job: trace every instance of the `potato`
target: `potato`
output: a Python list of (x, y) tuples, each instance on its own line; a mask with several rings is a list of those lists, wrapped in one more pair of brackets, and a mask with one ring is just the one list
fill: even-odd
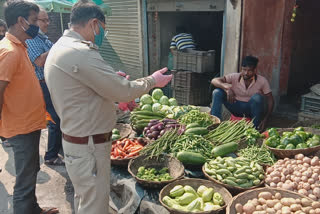
[(267, 212), (265, 211), (255, 211), (251, 214), (267, 214)]
[(299, 189), (298, 192), (300, 194), (307, 196), (308, 195), (308, 191), (302, 188), (303, 189)]
[(266, 199), (262, 198), (260, 198), (259, 197), (258, 202), (262, 205), (266, 204)]
[(305, 207), (310, 207), (312, 205), (312, 201), (306, 198), (302, 198), (301, 201), (302, 206)]
[(303, 160), (304, 156), (303, 154), (297, 154), (296, 156), (295, 154), (295, 159), (298, 160)]
[(314, 195), (319, 198), (320, 198), (320, 188), (319, 187), (315, 187), (313, 190), (313, 195)]
[(290, 206), (293, 204), (295, 204), (295, 199), (291, 198), (282, 198), (281, 201), (282, 205), (289, 207)]
[(318, 209), (315, 209), (315, 213), (318, 214), (320, 214), (320, 208), (316, 208)]
[(292, 204), (290, 207), (291, 211), (295, 211), (293, 212), (300, 210), (301, 210), (302, 206), (301, 208), (301, 205), (297, 204)]
[(268, 207), (273, 208), (277, 202), (276, 200), (267, 200), (266, 203)]
[(275, 199), (281, 200), (280, 199), (282, 198), (281, 193), (277, 192), (276, 194), (275, 192)]
[(267, 176), (265, 180), (266, 183), (269, 184), (272, 182), (272, 178), (269, 176)]
[(282, 204), (279, 202), (275, 204), (274, 209), (277, 210), (281, 210), (282, 208)]
[(238, 203), (235, 205), (235, 208), (238, 213), (242, 213), (243, 212), (243, 208), (242, 204)]
[(270, 172), (270, 176), (273, 177), (280, 177), (281, 175), (282, 174), (278, 171), (273, 171), (271, 174)]
[(319, 157), (316, 156), (312, 158), (310, 163), (312, 167), (313, 166), (319, 165)]
[(276, 211), (272, 208), (267, 208), (266, 211), (268, 214), (276, 214)]
[(314, 209), (311, 209), (309, 212), (309, 214), (315, 214), (316, 213)]
[(320, 208), (320, 202), (314, 202), (316, 201), (312, 202), (311, 206), (312, 206), (313, 209)]
[(302, 159), (304, 163), (308, 163), (308, 165), (311, 161), (311, 158), (307, 157), (305, 157)]
[(308, 191), (309, 189), (310, 191), (311, 187), (309, 183), (304, 183), (303, 186), (304, 189)]
[(251, 214), (255, 211), (255, 207), (250, 203), (246, 203), (243, 207), (243, 212), (245, 212), (247, 214)]
[(272, 178), (272, 182), (276, 183), (280, 182), (281, 178), (280, 180), (280, 177), (276, 176)]
[(262, 192), (260, 193), (259, 193), (258, 197), (259, 199), (262, 198), (266, 200), (272, 199), (272, 193), (268, 192)]
[(291, 214), (291, 212), (290, 207), (286, 206), (284, 206), (283, 208), (282, 206), (281, 213), (284, 214)]
[(306, 176), (302, 176), (301, 179), (303, 182), (307, 182), (308, 181), (308, 177)]
[(314, 178), (314, 182), (315, 181), (319, 180), (319, 174), (314, 172), (312, 176), (311, 177), (313, 180)]
[(260, 211), (264, 210), (262, 206), (263, 205), (257, 205), (256, 207), (256, 211)]
[(297, 198), (296, 200), (295, 198), (296, 204), (301, 204), (301, 199)]
[(317, 199), (317, 197), (315, 195), (311, 194), (309, 194), (308, 197), (311, 198), (311, 199), (316, 201)]
[(274, 187), (272, 188), (278, 187), (276, 186), (278, 185), (273, 182), (271, 182), (270, 185), (270, 187)]
[(310, 213), (308, 212), (313, 208), (309, 206), (306, 207), (302, 207), (302, 211), (306, 213)]

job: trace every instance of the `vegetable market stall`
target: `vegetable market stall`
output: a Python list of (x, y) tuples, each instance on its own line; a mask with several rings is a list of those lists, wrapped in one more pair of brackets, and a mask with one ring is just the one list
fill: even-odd
[[(133, 177), (129, 175), (126, 167), (112, 167), (111, 194), (111, 206), (119, 213), (169, 213), (168, 209), (171, 213), (213, 213), (224, 212), (224, 207), (228, 203), (227, 194), (223, 194), (219, 197), (223, 199), (224, 203), (214, 202), (214, 191), (197, 185), (192, 185), (191, 179), (187, 179), (190, 185), (186, 185), (185, 179), (180, 180), (181, 174), (174, 176), (172, 167), (168, 165), (161, 165), (162, 161), (157, 160), (161, 155), (181, 161), (177, 165), (184, 165), (185, 171), (185, 177), (191, 177), (203, 178), (198, 183), (208, 182), (218, 186), (235, 195), (258, 191), (257, 187), (266, 186), (265, 192), (273, 192), (268, 186), (278, 188), (280, 193), (283, 189), (300, 193), (297, 198), (305, 196), (314, 201), (319, 201), (320, 193), (320, 162), (318, 156), (312, 157), (320, 143), (319, 131), (311, 128), (280, 129), (272, 128), (262, 134), (253, 128), (253, 124), (244, 119), (239, 121), (225, 121), (221, 122), (205, 112), (201, 112), (197, 106), (177, 106), (174, 99), (164, 96), (162, 90), (157, 89), (150, 95), (143, 95), (140, 100), (140, 105), (131, 114), (131, 125), (148, 143), (142, 145), (138, 142), (128, 143), (129, 139), (123, 138), (112, 143), (120, 150), (113, 150), (110, 157), (120, 162), (129, 162), (128, 170)], [(299, 162), (303, 163), (299, 168), (301, 175), (292, 172), (292, 166)], [(149, 184), (156, 183), (160, 186), (162, 181), (168, 184), (162, 189)], [(136, 161), (134, 173), (129, 164)], [(292, 208), (286, 208), (287, 211), (299, 207), (299, 202)], [(282, 156), (273, 151), (276, 149), (281, 151)], [(160, 167), (152, 166), (153, 162), (157, 162)], [(278, 209), (280, 205), (269, 208)], [(246, 200), (241, 203), (245, 208)], [(206, 195), (200, 189), (206, 189)], [(143, 156), (150, 159), (142, 160)], [(288, 159), (294, 155), (295, 159)], [(320, 211), (320, 202), (319, 209), (314, 211)]]

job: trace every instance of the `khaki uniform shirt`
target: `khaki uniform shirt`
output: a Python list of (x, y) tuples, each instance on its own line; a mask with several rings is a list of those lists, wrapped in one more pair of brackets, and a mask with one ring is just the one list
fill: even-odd
[(46, 83), (50, 92), (52, 101), (56, 111), (61, 121), (61, 128), (62, 132), (68, 135), (79, 137), (94, 135), (108, 132), (112, 130), (116, 122), (116, 107), (114, 102), (128, 102), (146, 93), (155, 86), (155, 80), (151, 77), (142, 78), (134, 81), (129, 81), (115, 73), (114, 69), (104, 61), (98, 51), (97, 46), (83, 39), (81, 35), (74, 31), (66, 30), (63, 35), (55, 44), (50, 51), (45, 64), (44, 70)]

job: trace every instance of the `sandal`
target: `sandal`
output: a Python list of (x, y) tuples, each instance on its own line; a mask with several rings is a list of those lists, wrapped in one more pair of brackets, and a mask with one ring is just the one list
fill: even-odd
[(40, 214), (58, 214), (59, 212), (60, 211), (56, 208), (42, 208), (42, 210)]
[(55, 158), (53, 158), (49, 160), (45, 160), (45, 164), (48, 165), (62, 166), (65, 165), (64, 161), (59, 157)]

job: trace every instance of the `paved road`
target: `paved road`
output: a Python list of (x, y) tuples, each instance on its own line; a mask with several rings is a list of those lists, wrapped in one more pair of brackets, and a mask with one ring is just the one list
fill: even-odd
[[(41, 158), (40, 162), (41, 166), (41, 170), (38, 175), (37, 184), (36, 194), (38, 199), (38, 203), (43, 207), (58, 207), (61, 214), (72, 214), (73, 196), (73, 187), (64, 166), (59, 166), (49, 167), (44, 164), (43, 157), (45, 153), (47, 142), (47, 130), (42, 131), (40, 146), (40, 152)], [(0, 168), (2, 168), (2, 172), (0, 174), (0, 214), (12, 214), (12, 200), (13, 188), (15, 180), (15, 174), (13, 157), (13, 153), (11, 148), (3, 147), (1, 143), (0, 148)]]

